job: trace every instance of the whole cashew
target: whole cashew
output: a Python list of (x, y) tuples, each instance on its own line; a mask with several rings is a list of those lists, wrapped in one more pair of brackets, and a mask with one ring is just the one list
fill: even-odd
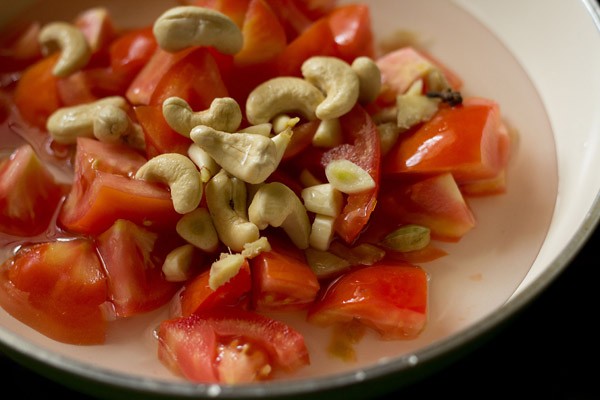
[(374, 101), (378, 96), (381, 90), (382, 81), (381, 80), (381, 71), (375, 62), (369, 57), (362, 56), (357, 58), (352, 62), (351, 67), (357, 75), (359, 79), (359, 96), (358, 101), (363, 104), (368, 104)]
[(194, 112), (190, 106), (184, 99), (177, 97), (170, 97), (163, 102), (162, 109), (164, 118), (171, 128), (180, 134), (186, 137), (190, 137), (190, 132), (195, 126), (202, 125), (209, 126), (217, 130), (228, 132), (233, 132), (237, 130), (241, 123), (242, 119), (242, 112), (237, 102), (232, 98), (227, 97), (214, 99), (211, 104), (209, 109), (202, 111)]
[(53, 22), (43, 27), (39, 34), (38, 39), (45, 54), (49, 54), (57, 50), (61, 50), (61, 54), (53, 69), (53, 75), (60, 77), (66, 77), (79, 70), (87, 64), (91, 56), (91, 50), (84, 35), (78, 28), (71, 24), (64, 22)]
[(297, 247), (303, 249), (308, 248), (311, 226), (307, 212), (299, 197), (287, 186), (278, 182), (272, 182), (261, 186), (256, 192), (248, 209), (249, 220), (256, 225), (260, 230), (264, 229), (268, 226), (278, 227), (282, 227), (283, 229)]
[(100, 110), (107, 106), (115, 107), (123, 110), (127, 109), (128, 105), (126, 99), (120, 96), (108, 97), (89, 103), (68, 107), (61, 108), (55, 111), (48, 119), (46, 124), (46, 128), (51, 136), (56, 142), (64, 144), (72, 144), (76, 142), (77, 137), (94, 137), (94, 121)]
[(140, 167), (136, 173), (135, 178), (153, 182), (161, 182), (167, 184), (171, 191), (171, 196), (175, 211), (181, 214), (186, 214), (196, 209), (200, 202), (203, 192), (203, 186), (200, 173), (193, 162), (187, 157), (177, 153), (165, 153), (152, 158)]
[(199, 169), (201, 174), (202, 181), (205, 183), (209, 181), (221, 168), (207, 152), (195, 143), (192, 143), (188, 149), (188, 156), (196, 165)]
[(260, 236), (258, 227), (253, 223), (248, 220), (246, 207), (247, 201), (247, 195), (246, 186), (244, 182), (234, 177), (229, 176), (225, 170), (221, 170), (206, 184), (206, 200), (208, 208), (219, 237), (221, 241), (233, 251), (242, 251), (245, 244), (258, 240)]
[(243, 48), (243, 35), (238, 26), (226, 15), (211, 9), (195, 6), (178, 6), (170, 9), (163, 13), (154, 23), (153, 32), (159, 46), (163, 49), (170, 52), (176, 52), (189, 47), (200, 46), (212, 46), (222, 53), (227, 54), (236, 54)]
[(218, 131), (203, 124), (192, 129), (190, 136), (195, 144), (206, 151), (222, 168), (232, 175), (246, 182), (254, 184), (261, 183), (277, 168), (289, 143), (292, 133), (290, 128), (271, 138), (262, 135), (242, 132), (230, 133)]
[(176, 230), (179, 235), (189, 243), (207, 252), (213, 252), (217, 250), (219, 243), (218, 236), (211, 217), (207, 209), (202, 207), (200, 207), (180, 218), (176, 226)]
[(320, 56), (316, 56), (308, 59), (303, 63), (301, 70), (305, 79), (327, 94), (324, 101), (320, 103), (316, 109), (316, 115), (319, 119), (324, 120), (340, 117), (352, 109), (358, 100), (360, 88), (360, 84), (359, 79), (356, 73), (349, 64), (342, 60), (334, 57)]
[(325, 98), (322, 92), (313, 85), (303, 79), (294, 77), (275, 77), (259, 85), (249, 94), (246, 104), (246, 116), (249, 122), (254, 125), (269, 122), (277, 115), (297, 112), (309, 120), (316, 119), (315, 111), (317, 107)]

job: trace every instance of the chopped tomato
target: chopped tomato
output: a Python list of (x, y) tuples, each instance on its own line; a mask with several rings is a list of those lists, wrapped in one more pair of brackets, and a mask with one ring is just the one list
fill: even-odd
[(162, 185), (135, 179), (133, 177), (138, 168), (145, 162), (145, 158), (131, 148), (123, 145), (101, 143), (93, 139), (79, 138), (77, 143), (75, 165), (75, 178), (71, 189), (60, 211), (58, 218), (58, 224), (68, 231), (89, 234), (97, 234), (109, 228), (117, 219), (124, 218), (145, 226), (169, 228), (175, 225), (180, 216), (174, 210), (168, 187)]
[(0, 268), (0, 305), (11, 315), (45, 335), (60, 342), (86, 345), (103, 343), (105, 339), (109, 310), (105, 305), (107, 297), (106, 277), (92, 241), (86, 239), (41, 243), (23, 247)]
[(294, 2), (299, 9), (313, 21), (318, 19), (324, 16), (335, 8), (337, 0), (294, 0)]
[(186, 155), (191, 144), (193, 143), (191, 139), (180, 134), (171, 128), (166, 121), (163, 114), (161, 105), (142, 105), (133, 107), (137, 119), (144, 133), (146, 155), (149, 159), (157, 155), (165, 153), (177, 153)]
[(328, 16), (329, 25), (339, 52), (340, 58), (350, 63), (356, 58), (360, 56), (375, 57), (375, 53), (370, 11), (366, 4), (350, 4), (339, 6), (331, 11)]
[(242, 28), (248, 7), (251, 0), (185, 0), (188, 2), (196, 6), (210, 8), (220, 12), (226, 15), (234, 21), (238, 27)]
[(509, 137), (502, 123), (498, 104), (491, 100), (479, 98), (466, 98), (462, 105), (454, 107), (442, 107), (434, 116), (415, 131), (401, 138), (393, 149), (389, 152), (384, 161), (384, 171), (388, 173), (434, 173), (451, 172), (458, 183), (469, 182), (496, 177), (508, 162)]
[(119, 219), (107, 230), (97, 237), (97, 246), (107, 274), (109, 293), (109, 298), (114, 305), (117, 317), (128, 317), (153, 310), (166, 304), (180, 287), (179, 283), (167, 282), (162, 273), (162, 265), (164, 261), (164, 255), (157, 254), (158, 234), (150, 231), (128, 220)]
[(288, 43), (294, 40), (305, 31), (309, 28), (313, 21), (303, 11), (297, 4), (295, 0), (265, 0), (277, 16), (284, 29)]
[(170, 370), (192, 381), (207, 383), (213, 382), (240, 383), (267, 379), (274, 368), (290, 372), (310, 363), (309, 356), (302, 335), (286, 324), (254, 312), (231, 307), (227, 307), (163, 321), (158, 330), (159, 345), (158, 350), (158, 357)]
[(379, 332), (386, 339), (410, 339), (416, 337), (424, 328), (427, 318), (427, 298), (428, 288), (426, 272), (421, 268), (407, 263), (401, 264), (385, 264), (381, 263), (354, 270), (337, 279), (324, 291), (322, 296), (310, 309), (307, 317), (309, 322), (321, 325), (330, 325), (357, 320)]
[(58, 58), (59, 54), (53, 54), (34, 63), (25, 70), (16, 85), (14, 96), (14, 101), (23, 119), (30, 124), (45, 131), (47, 118), (55, 111), (62, 106), (57, 86), (58, 78), (53, 75), (52, 71)]
[(62, 196), (65, 191), (62, 185), (57, 182), (49, 170), (43, 165), (31, 146), (27, 144), (16, 149), (9, 158), (0, 162), (0, 232), (18, 236), (34, 236), (43, 232), (47, 229), (57, 209)]
[(117, 34), (116, 29), (113, 22), (112, 17), (106, 8), (100, 7), (86, 9), (75, 17), (74, 24), (84, 35), (89, 45), (94, 57), (98, 55), (105, 58), (107, 50), (110, 43), (116, 38)]
[[(304, 309), (315, 299), (320, 287), (318, 279), (304, 258), (304, 253), (295, 248), (283, 249), (279, 246), (275, 246), (272, 242), (272, 250), (268, 252), (263, 252), (251, 260), (253, 284), (253, 304), (258, 311), (277, 310), (293, 310)], [(293, 250), (297, 254), (290, 254)]]
[(289, 42), (287, 46), (277, 58), (276, 63), (276, 69), (281, 76), (301, 76), (301, 67), (304, 61), (313, 56), (339, 56), (338, 49), (329, 23), (327, 19), (323, 18), (312, 24), (297, 37), (293, 41)]
[(132, 78), (139, 72), (150, 59), (156, 50), (157, 46), (156, 40), (153, 34), (151, 25), (129, 31), (123, 34), (111, 42), (109, 51), (110, 55), (110, 65), (114, 73), (119, 74), (123, 74)]
[(243, 24), (242, 31), (244, 42), (242, 50), (234, 56), (234, 62), (238, 65), (249, 65), (263, 63), (272, 60), (280, 54), (287, 45), (285, 32), (278, 19), (265, 0), (251, 0), (248, 7)]
[(348, 195), (343, 211), (336, 221), (336, 232), (348, 243), (353, 242), (365, 227), (377, 203), (377, 195), (379, 186), (380, 164), (381, 154), (379, 137), (376, 126), (369, 115), (360, 105), (356, 105), (350, 112), (340, 118), (340, 121), (345, 138), (345, 143), (326, 152), (321, 160), (324, 167), (331, 161), (338, 159), (348, 159), (369, 173), (376, 183), (375, 188), (358, 193)]
[(439, 175), (401, 179), (385, 179), (380, 194), (377, 212), (377, 220), (384, 219), (391, 224), (416, 224), (430, 228), (432, 238), (440, 240), (454, 242), (459, 240), (476, 225), (476, 220), (468, 204), (465, 200), (451, 173), (444, 173)]
[(12, 72), (21, 70), (42, 57), (41, 51), (38, 38), (41, 27), (39, 22), (30, 22), (23, 24), (18, 24), (22, 26), (12, 26), (7, 29), (2, 30), (0, 41), (0, 72)]
[(320, 124), (320, 120), (316, 119), (316, 120), (302, 123), (293, 127), (293, 134), (289, 143), (285, 150), (283, 157), (284, 160), (294, 157), (311, 145), (313, 138)]
[(186, 316), (196, 312), (200, 312), (222, 306), (230, 306), (243, 304), (245, 298), (250, 292), (252, 287), (249, 263), (245, 261), (238, 273), (227, 282), (219, 287), (215, 290), (211, 289), (209, 285), (210, 270), (208, 269), (202, 272), (190, 281), (186, 282), (184, 288), (180, 294), (181, 315)]

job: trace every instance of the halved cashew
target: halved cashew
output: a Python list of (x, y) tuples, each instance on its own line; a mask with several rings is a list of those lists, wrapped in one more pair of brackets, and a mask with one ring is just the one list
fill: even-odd
[(243, 36), (241, 31), (234, 21), (224, 14), (211, 9), (195, 6), (178, 6), (170, 9), (163, 13), (154, 23), (153, 32), (159, 46), (163, 49), (170, 52), (176, 52), (189, 47), (200, 46), (213, 46), (220, 52), (226, 54), (234, 54), (239, 52), (243, 45)]
[(93, 122), (93, 135), (100, 141), (108, 143), (124, 143), (136, 148), (143, 148), (145, 142), (143, 132), (140, 126), (134, 123), (129, 117), (126, 111), (119, 107), (109, 104), (100, 108), (94, 117)]
[(55, 111), (48, 119), (46, 124), (46, 128), (54, 141), (63, 144), (71, 144), (75, 143), (78, 137), (94, 137), (94, 121), (100, 110), (107, 106), (115, 107), (123, 110), (127, 110), (128, 104), (125, 98), (120, 96), (108, 97), (89, 103), (68, 107), (61, 108)]
[(382, 84), (381, 72), (375, 61), (368, 57), (363, 56), (357, 58), (352, 62), (351, 67), (357, 75), (359, 79), (359, 96), (358, 101), (363, 104), (368, 104), (374, 101), (380, 93)]
[(239, 272), (245, 261), (245, 258), (240, 254), (234, 254), (222, 253), (220, 259), (214, 262), (211, 266), (209, 274), (209, 287), (214, 290), (226, 283)]
[(207, 209), (202, 207), (200, 207), (180, 218), (176, 225), (176, 230), (179, 235), (189, 243), (206, 252), (213, 252), (217, 250), (219, 243), (219, 239), (211, 217)]
[(237, 102), (232, 98), (227, 97), (214, 99), (211, 104), (209, 109), (201, 111), (194, 112), (188, 103), (184, 99), (177, 97), (170, 97), (163, 102), (162, 109), (164, 118), (171, 128), (180, 134), (186, 137), (190, 137), (190, 132), (195, 126), (202, 125), (209, 126), (217, 130), (228, 132), (233, 132), (237, 130), (241, 123), (242, 119), (242, 112)]
[(268, 226), (278, 227), (282, 227), (283, 229), (297, 247), (301, 249), (306, 249), (309, 245), (309, 239), (311, 227), (307, 212), (299, 197), (287, 186), (278, 182), (272, 182), (261, 186), (256, 192), (248, 209), (249, 218), (260, 230), (264, 229)]
[(176, 248), (169, 252), (166, 257), (162, 267), (162, 270), (166, 280), (170, 282), (181, 282), (185, 281), (191, 277), (192, 263), (194, 248), (193, 244), (187, 244)]
[(208, 182), (221, 168), (208, 153), (196, 144), (192, 143), (188, 149), (188, 156), (196, 165), (200, 169), (201, 178), (204, 183)]
[(292, 133), (291, 128), (271, 138), (260, 135), (242, 132), (231, 133), (219, 131), (207, 126), (201, 125), (192, 129), (190, 136), (195, 143), (204, 150), (224, 169), (232, 175), (246, 182), (254, 184), (261, 183), (277, 168), (289, 143)]
[(322, 103), (325, 98), (322, 92), (312, 84), (303, 79), (295, 77), (276, 77), (260, 84), (249, 94), (246, 104), (246, 116), (249, 122), (254, 125), (269, 122), (277, 115), (289, 113), (298, 113), (307, 119), (312, 120), (316, 119), (315, 111), (318, 105)]
[(341, 125), (339, 118), (334, 118), (321, 121), (312, 139), (313, 146), (317, 147), (332, 148), (342, 143), (343, 141), (343, 135)]
[(166, 184), (170, 187), (172, 201), (176, 212), (182, 214), (186, 214), (193, 211), (198, 207), (203, 193), (203, 186), (200, 174), (195, 164), (186, 156), (176, 153), (165, 153), (152, 158), (140, 167), (136, 173), (135, 178), (155, 182), (161, 182)]
[(248, 221), (246, 205), (247, 203), (247, 195), (246, 186), (244, 182), (234, 177), (229, 176), (225, 170), (221, 170), (206, 184), (206, 200), (208, 208), (219, 237), (221, 241), (233, 251), (242, 251), (245, 244), (258, 240), (260, 236), (258, 227), (253, 223)]
[(325, 168), (325, 173), (329, 183), (336, 189), (344, 193), (349, 194), (357, 193), (372, 189), (376, 186), (376, 183), (370, 174), (365, 170), (356, 164), (346, 159), (338, 159), (329, 162)]
[(349, 112), (356, 103), (358, 99), (360, 90), (360, 84), (358, 76), (349, 64), (342, 60), (334, 57), (320, 56), (316, 56), (308, 59), (302, 64), (302, 74), (306, 80), (314, 85), (325, 93), (326, 97), (324, 101), (320, 103), (316, 109), (316, 116), (322, 120), (337, 118)]
[(53, 69), (53, 75), (60, 77), (66, 77), (79, 70), (87, 64), (91, 56), (91, 51), (83, 32), (73, 25), (65, 22), (52, 22), (43, 27), (39, 34), (38, 39), (45, 54), (49, 54), (57, 50), (61, 51), (60, 56)]

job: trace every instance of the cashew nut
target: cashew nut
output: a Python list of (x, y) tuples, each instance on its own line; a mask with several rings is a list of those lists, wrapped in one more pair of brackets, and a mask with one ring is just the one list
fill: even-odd
[(46, 124), (46, 128), (51, 136), (56, 142), (64, 144), (72, 144), (76, 142), (77, 137), (94, 137), (94, 121), (100, 110), (107, 106), (112, 106), (125, 110), (128, 105), (126, 99), (120, 96), (108, 97), (89, 103), (68, 107), (61, 108), (55, 111), (48, 119)]
[(324, 120), (340, 117), (350, 111), (356, 103), (359, 97), (360, 85), (359, 79), (356, 73), (349, 64), (342, 60), (334, 57), (320, 56), (316, 56), (308, 59), (303, 63), (301, 70), (305, 79), (323, 91), (326, 95), (325, 100), (318, 105), (316, 109), (316, 115), (319, 119)]
[(381, 72), (376, 63), (369, 57), (362, 56), (357, 58), (352, 62), (351, 66), (359, 79), (359, 96), (358, 101), (363, 104), (368, 104), (374, 101), (378, 96), (380, 92), (382, 83)]
[(217, 98), (212, 101), (209, 109), (202, 111), (194, 112), (190, 106), (184, 99), (177, 97), (170, 97), (163, 102), (162, 109), (164, 118), (171, 128), (180, 134), (186, 137), (190, 137), (190, 132), (195, 126), (204, 125), (227, 132), (233, 132), (237, 130), (241, 123), (242, 119), (242, 112), (237, 102), (232, 98)]
[(93, 120), (93, 135), (100, 141), (108, 143), (124, 143), (136, 148), (143, 149), (145, 142), (143, 132), (140, 126), (132, 122), (126, 111), (114, 105), (108, 104), (99, 109)]
[(239, 272), (245, 261), (245, 258), (240, 254), (236, 254), (222, 253), (219, 259), (212, 264), (209, 273), (209, 287), (214, 290), (226, 283)]
[(221, 170), (206, 184), (206, 202), (215, 227), (220, 240), (233, 251), (242, 251), (246, 243), (254, 242), (259, 239), (259, 228), (253, 223), (248, 221), (246, 205), (247, 203), (247, 195), (246, 186), (244, 182), (234, 177), (229, 176), (225, 170)]
[(277, 168), (289, 143), (292, 133), (291, 129), (282, 132), (272, 138), (261, 135), (242, 132), (231, 133), (219, 131), (204, 125), (200, 125), (192, 129), (190, 136), (193, 141), (204, 150), (224, 169), (232, 175), (246, 182), (254, 184), (261, 183)]
[(196, 165), (200, 169), (201, 178), (204, 183), (208, 182), (221, 168), (208, 153), (196, 144), (192, 143), (188, 149), (188, 156)]
[(73, 25), (65, 22), (53, 22), (43, 27), (39, 34), (38, 39), (45, 54), (49, 54), (57, 50), (61, 50), (61, 54), (53, 69), (53, 75), (60, 77), (66, 77), (79, 70), (87, 64), (91, 57), (91, 51), (83, 32)]
[(256, 192), (248, 209), (249, 218), (260, 230), (264, 229), (268, 226), (278, 227), (282, 227), (283, 229), (297, 247), (301, 249), (306, 249), (309, 245), (309, 239), (311, 227), (307, 212), (299, 197), (287, 186), (278, 182), (272, 182), (261, 186)]
[(176, 248), (169, 252), (166, 257), (162, 267), (162, 271), (167, 281), (172, 282), (181, 282), (185, 281), (191, 277), (192, 267), (192, 262), (194, 251), (194, 246), (190, 244), (186, 244)]
[(249, 122), (254, 125), (269, 122), (276, 116), (287, 113), (298, 113), (307, 119), (312, 120), (316, 119), (315, 111), (319, 105), (325, 98), (322, 92), (312, 84), (303, 79), (295, 77), (276, 77), (260, 84), (249, 94), (246, 104), (246, 116)]
[(207, 252), (213, 252), (217, 250), (219, 243), (219, 239), (217, 233), (210, 215), (206, 208), (200, 207), (180, 218), (176, 226), (176, 230), (179, 235), (189, 243)]
[(152, 158), (139, 168), (134, 178), (155, 182), (161, 182), (166, 184), (170, 187), (172, 201), (176, 212), (182, 214), (186, 214), (196, 209), (200, 202), (203, 192), (203, 186), (200, 174), (195, 164), (187, 157), (177, 153), (165, 153)]
[(243, 36), (241, 31), (234, 21), (224, 14), (211, 9), (195, 6), (178, 6), (170, 9), (163, 13), (154, 23), (153, 32), (159, 46), (166, 51), (175, 52), (194, 46), (213, 46), (220, 52), (226, 54), (236, 54), (243, 48)]
[(312, 139), (312, 143), (314, 147), (332, 148), (343, 143), (343, 135), (341, 125), (339, 118), (333, 118), (321, 121)]

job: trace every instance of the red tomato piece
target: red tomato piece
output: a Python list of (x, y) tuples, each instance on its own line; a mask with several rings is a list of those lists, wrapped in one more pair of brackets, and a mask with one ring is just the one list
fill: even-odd
[(185, 284), (184, 288), (180, 295), (181, 309), (181, 316), (187, 316), (196, 312), (200, 312), (222, 306), (233, 306), (243, 304), (245, 298), (250, 292), (252, 285), (249, 263), (245, 261), (238, 273), (227, 282), (213, 291), (209, 286), (209, 282), (210, 270), (207, 269)]
[(276, 63), (277, 74), (283, 76), (301, 76), (301, 67), (304, 61), (313, 56), (339, 56), (338, 48), (332, 31), (329, 22), (325, 17), (314, 22), (297, 37), (293, 41), (289, 42), (287, 46), (277, 58)]
[(19, 236), (34, 236), (42, 233), (47, 229), (66, 189), (57, 182), (52, 174), (42, 163), (30, 145), (26, 144), (21, 146), (14, 151), (11, 156), (0, 163), (0, 231), (9, 234)]
[(136, 118), (143, 130), (145, 139), (146, 155), (149, 159), (157, 155), (165, 153), (177, 153), (187, 155), (189, 146), (193, 143), (191, 139), (180, 134), (172, 129), (166, 121), (163, 114), (161, 105), (134, 106)]
[(211, 8), (224, 14), (230, 18), (241, 28), (243, 25), (245, 16), (251, 0), (187, 0), (192, 4), (201, 7)]
[(294, 40), (306, 30), (309, 28), (313, 21), (309, 18), (297, 4), (295, 0), (265, 0), (277, 16), (284, 29), (288, 43)]
[(42, 130), (46, 129), (46, 122), (49, 116), (55, 111), (62, 106), (57, 86), (58, 78), (53, 75), (52, 71), (58, 58), (59, 54), (54, 54), (50, 56), (40, 60), (28, 67), (17, 82), (14, 94), (14, 102), (18, 109), (23, 119), (28, 123)]
[(337, 4), (337, 0), (294, 0), (294, 2), (304, 15), (308, 16), (313, 21), (318, 19), (324, 16), (333, 10)]
[(366, 56), (371, 58), (375, 57), (374, 40), (371, 23), (371, 17), (369, 7), (364, 4), (350, 4), (337, 7), (329, 13), (328, 18), (329, 23), (335, 42), (337, 45), (340, 58), (350, 63), (356, 58), (360, 56)]
[(234, 62), (238, 65), (250, 65), (262, 63), (272, 60), (281, 53), (287, 44), (285, 32), (278, 19), (265, 0), (251, 0), (246, 13), (242, 30), (244, 40), (243, 49), (234, 56)]
[(385, 264), (381, 263), (351, 271), (333, 282), (324, 292), (322, 297), (310, 308), (307, 318), (309, 322), (324, 326), (357, 320), (379, 332), (384, 339), (408, 339), (415, 338), (424, 328), (427, 318), (427, 298), (428, 294), (427, 274), (422, 268), (409, 264)]
[(495, 178), (508, 163), (509, 137), (502, 123), (500, 110), (498, 104), (491, 100), (479, 98), (466, 98), (462, 105), (454, 107), (443, 107), (430, 119), (412, 133), (404, 136), (390, 152), (384, 161), (384, 171), (388, 173), (434, 173), (451, 172), (458, 183), (470, 182), (484, 179)]
[(93, 54), (106, 53), (109, 45), (116, 37), (117, 33), (111, 16), (106, 8), (99, 7), (90, 8), (77, 15), (74, 21), (74, 25), (82, 31), (88, 43)]
[(192, 381), (207, 383), (214, 382), (241, 383), (267, 379), (272, 369), (277, 368), (290, 372), (309, 364), (309, 355), (302, 336), (287, 324), (253, 312), (230, 307), (204, 312), (167, 320), (161, 323), (158, 333), (159, 343), (158, 352), (159, 360), (172, 371)]
[(179, 288), (180, 284), (166, 281), (162, 273), (163, 256), (156, 253), (156, 247), (159, 242), (159, 235), (144, 228), (128, 220), (119, 219), (107, 230), (97, 237), (97, 248), (104, 265), (107, 274), (109, 293), (109, 298), (113, 304), (117, 317), (128, 317), (153, 310), (166, 304)]
[(304, 258), (304, 254), (300, 251), (296, 251), (296, 254), (289, 254), (293, 249), (284, 250), (279, 246), (274, 247), (272, 242), (272, 250), (268, 252), (263, 252), (251, 260), (253, 284), (253, 304), (258, 311), (279, 310), (297, 310), (306, 308), (315, 299), (320, 287), (318, 279)]
[(368, 172), (376, 183), (375, 188), (362, 192), (348, 195), (344, 209), (336, 221), (336, 231), (347, 243), (351, 243), (355, 240), (366, 225), (376, 205), (379, 185), (381, 154), (379, 137), (376, 126), (369, 115), (360, 105), (356, 105), (350, 112), (340, 118), (345, 143), (330, 150), (323, 155), (322, 163), (325, 167), (330, 161), (338, 159), (348, 159)]
[(440, 240), (454, 242), (459, 240), (476, 225), (476, 220), (454, 179), (450, 172), (437, 175), (410, 179), (385, 180), (380, 192), (378, 207), (377, 211), (378, 215), (377, 219), (386, 219), (391, 224), (413, 224), (422, 225), (430, 228), (432, 238)]
[(38, 38), (41, 27), (40, 22), (31, 22), (21, 26), (16, 26), (4, 27), (0, 40), (0, 72), (12, 72), (21, 70), (42, 57), (41, 51)]
[(68, 231), (89, 234), (97, 234), (109, 228), (117, 219), (124, 218), (145, 226), (156, 228), (172, 228), (180, 216), (174, 210), (168, 188), (163, 185), (156, 184), (133, 178), (135, 172), (147, 160), (132, 148), (122, 145), (103, 143), (93, 139), (78, 138), (76, 151), (74, 183), (59, 213), (58, 224)]
[[(162, 105), (163, 101), (170, 97), (175, 96), (182, 98), (187, 101), (194, 111), (207, 109), (215, 98), (229, 96), (228, 92), (221, 75), (218, 64), (212, 52), (207, 48), (197, 47), (190, 50), (183, 50), (184, 55), (165, 71), (158, 81), (149, 99), (149, 105)], [(171, 56), (177, 59), (177, 54)]]
[(105, 304), (107, 299), (106, 277), (92, 241), (85, 239), (41, 243), (23, 247), (0, 268), (0, 304), (9, 314), (43, 334), (51, 338), (64, 343), (87, 345), (104, 343), (106, 333), (108, 309)]

